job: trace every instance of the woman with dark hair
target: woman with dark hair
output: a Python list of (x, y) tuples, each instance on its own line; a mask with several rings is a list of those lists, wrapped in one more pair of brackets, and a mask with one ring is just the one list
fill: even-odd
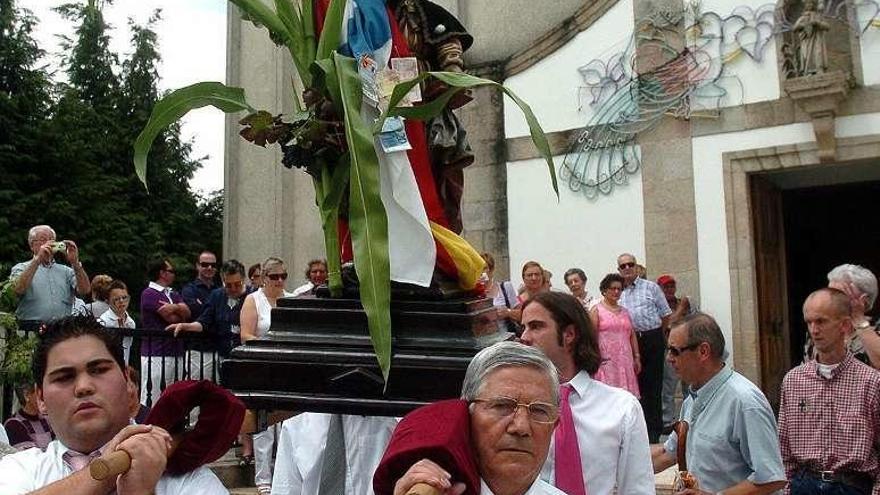
[(625, 389), (633, 393), (636, 397), (640, 396), (637, 375), (641, 370), (638, 344), (633, 326), (627, 310), (618, 304), (624, 284), (624, 278), (614, 272), (605, 276), (600, 284), (601, 301), (592, 308), (589, 313), (591, 321), (598, 331), (600, 351), (604, 361), (593, 378), (609, 385)]

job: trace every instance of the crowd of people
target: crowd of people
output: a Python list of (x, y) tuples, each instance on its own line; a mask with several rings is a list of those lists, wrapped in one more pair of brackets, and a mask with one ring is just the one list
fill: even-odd
[[(761, 390), (727, 363), (728, 345), (717, 321), (679, 293), (674, 275), (665, 273), (652, 282), (631, 253), (620, 254), (615, 270), (601, 279), (598, 298), (588, 294), (586, 272), (576, 267), (564, 272), (568, 293), (552, 288), (550, 273), (534, 260), (522, 265), (522, 284), (495, 280), (495, 259), (485, 252), (485, 294), (495, 305), (500, 329), (516, 337), (484, 349), (472, 359), (460, 394), (470, 423), (470, 440), (482, 493), (501, 495), (655, 493), (655, 473), (679, 464), (679, 494), (761, 494), (783, 490), (792, 494), (880, 494), (880, 336), (867, 316), (877, 296), (877, 279), (867, 268), (846, 264), (829, 271), (827, 287), (816, 288), (802, 304), (807, 333), (804, 362), (790, 371), (783, 380), (778, 417)], [(151, 281), (141, 295), (140, 325), (127, 314), (128, 288), (111, 278), (88, 279), (72, 240), (59, 245), (48, 226), (36, 226), (29, 234), (33, 260), (15, 266), (22, 319), (47, 321), (34, 361), (34, 383), (19, 388), (20, 411), (6, 423), (6, 441), (23, 450), (0, 459), (0, 493), (108, 493), (115, 488), (118, 493), (183, 493), (226, 493), (214, 476), (203, 468), (178, 477), (163, 473), (171, 438), (160, 428), (128, 424), (138, 410), (155, 402), (157, 389), (146, 390), (126, 358), (131, 346), (111, 337), (115, 328), (161, 329), (175, 336), (187, 332), (216, 336), (184, 354), (173, 339), (151, 342), (140, 350), (141, 360), (162, 355), (164, 364), (204, 371), (217, 365), (204, 355), (226, 356), (233, 345), (266, 335), (277, 299), (310, 294), (326, 280), (326, 261), (313, 259), (305, 270), (309, 282), (292, 292), (285, 291), (288, 274), (284, 261), (274, 257), (248, 269), (233, 259), (218, 268), (222, 287), (214, 279), (218, 271), (217, 255), (205, 250), (195, 259), (198, 277), (178, 292), (171, 289), (177, 272), (168, 259), (158, 260), (149, 270)], [(324, 493), (369, 494), (384, 481), (373, 478), (398, 421), (392, 418), (305, 413), (243, 440), (245, 457), (256, 456), (256, 484), (261, 494)], [(438, 457), (426, 456), (385, 487), (389, 493), (404, 494), (421, 482), (447, 493), (461, 494), (466, 487)], [(119, 448), (133, 458), (131, 470), (111, 484), (98, 482), (79, 474), (80, 459)], [(75, 297), (91, 293), (92, 299), (76, 317)], [(171, 368), (146, 368), (156, 381)], [(54, 252), (64, 250), (68, 264), (54, 262)], [(685, 397), (676, 412), (677, 386)]]

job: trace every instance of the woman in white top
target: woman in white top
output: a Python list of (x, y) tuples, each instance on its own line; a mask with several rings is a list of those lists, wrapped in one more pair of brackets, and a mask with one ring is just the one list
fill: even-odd
[[(270, 257), (264, 261), (261, 272), (262, 276), (262, 287), (246, 297), (241, 310), (240, 319), (240, 335), (242, 343), (265, 335), (269, 330), (271, 323), (271, 312), (280, 297), (292, 297), (292, 293), (286, 291), (285, 286), (288, 275), (283, 261), (278, 258)], [(273, 447), (275, 440), (275, 426), (271, 426), (266, 431), (255, 434), (253, 438), (253, 446), (255, 461), (255, 483), (260, 495), (268, 495), (271, 491), (272, 472), (271, 463)]]
[(286, 291), (285, 286), (288, 275), (283, 261), (277, 258), (270, 257), (263, 264), (261, 272), (263, 284), (261, 288), (247, 296), (242, 307), (240, 318), (241, 326), (241, 339), (242, 343), (255, 338), (264, 336), (268, 332), (271, 321), (271, 311), (276, 305), (279, 297), (292, 297), (292, 293)]

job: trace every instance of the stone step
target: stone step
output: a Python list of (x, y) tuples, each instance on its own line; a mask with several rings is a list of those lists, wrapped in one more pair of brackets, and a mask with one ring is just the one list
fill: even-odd
[(254, 488), (252, 492), (240, 492), (243, 494), (257, 493), (254, 487), (254, 465), (240, 466), (238, 457), (236, 454), (236, 449), (230, 449), (225, 455), (208, 466), (220, 480), (226, 488), (233, 490)]

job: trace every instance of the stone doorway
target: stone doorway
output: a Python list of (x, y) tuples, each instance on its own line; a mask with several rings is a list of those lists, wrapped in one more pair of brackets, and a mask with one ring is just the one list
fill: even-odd
[[(800, 305), (810, 291), (825, 284), (825, 275), (830, 268), (844, 262), (863, 264), (874, 271), (880, 270), (880, 253), (870, 253), (880, 239), (880, 216), (873, 213), (880, 190), (880, 136), (866, 136), (838, 140), (838, 162), (820, 164), (815, 143), (725, 153), (723, 161), (730, 261), (734, 362), (736, 368), (760, 386), (774, 406), (778, 405), (780, 383), (786, 371), (799, 362), (803, 340)], [(866, 235), (864, 249), (856, 251), (854, 241)], [(827, 232), (827, 245), (819, 244), (816, 238)]]

